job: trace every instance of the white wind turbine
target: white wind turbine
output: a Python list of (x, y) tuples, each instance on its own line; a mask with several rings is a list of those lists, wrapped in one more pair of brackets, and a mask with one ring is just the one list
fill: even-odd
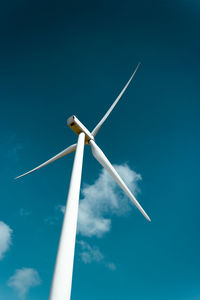
[(95, 142), (94, 138), (102, 125), (105, 121), (120, 99), (134, 76), (140, 64), (138, 64), (134, 72), (121, 92), (104, 116), (90, 134), (89, 130), (74, 116), (72, 116), (66, 121), (71, 128), (78, 136), (78, 143), (70, 146), (47, 161), (28, 172), (15, 178), (17, 179), (37, 170), (50, 163), (76, 150), (73, 166), (65, 213), (62, 228), (57, 255), (54, 271), (49, 300), (70, 300), (74, 256), (78, 210), (80, 187), (81, 180), (84, 144), (90, 144), (93, 155), (97, 160), (109, 173), (130, 199), (132, 202), (140, 211), (148, 221), (151, 221), (149, 217), (138, 202), (105, 155)]

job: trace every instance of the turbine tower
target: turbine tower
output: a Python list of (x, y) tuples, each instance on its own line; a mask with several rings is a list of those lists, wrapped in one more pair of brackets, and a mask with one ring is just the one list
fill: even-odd
[(17, 179), (35, 171), (72, 152), (76, 150), (73, 166), (68, 195), (62, 228), (57, 254), (51, 288), (49, 300), (70, 300), (74, 257), (78, 211), (80, 189), (82, 169), (84, 147), (85, 143), (91, 145), (92, 154), (100, 164), (104, 167), (134, 204), (149, 222), (151, 220), (119, 175), (107, 158), (103, 152), (98, 146), (95, 141), (95, 137), (101, 127), (124, 93), (134, 76), (140, 64), (139, 63), (132, 75), (123, 89), (101, 120), (91, 132), (74, 116), (69, 117), (67, 121), (69, 126), (78, 136), (77, 144), (73, 144), (47, 161), (35, 168), (15, 178)]

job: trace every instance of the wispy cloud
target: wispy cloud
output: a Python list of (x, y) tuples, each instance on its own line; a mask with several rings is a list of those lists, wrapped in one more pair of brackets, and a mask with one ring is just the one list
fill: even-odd
[(24, 145), (24, 144), (20, 142), (15, 134), (9, 133), (4, 137), (1, 138), (4, 140), (2, 140), (0, 152), (1, 152), (1, 156), (5, 162), (2, 167), (3, 168), (2, 170), (4, 174), (7, 174), (8, 178), (12, 178), (16, 177), (17, 174), (21, 168), (20, 163), (21, 154), (23, 153)]
[(106, 262), (104, 255), (102, 253), (98, 247), (94, 245), (95, 246), (92, 246), (88, 243), (82, 240), (77, 242), (80, 247), (80, 250), (79, 254), (81, 258), (81, 259), (85, 264), (89, 264), (93, 262), (101, 263), (111, 270), (116, 270), (116, 267), (114, 263), (112, 262)]
[[(111, 230), (111, 218), (108, 216), (115, 215), (123, 215), (131, 209), (132, 205), (128, 198), (120, 190), (115, 182), (106, 170), (102, 169), (102, 170), (97, 180), (91, 185), (87, 185), (82, 189), (83, 199), (81, 199), (79, 208), (78, 227), (78, 231), (81, 235), (89, 237), (95, 236), (100, 237)], [(130, 169), (128, 165), (124, 164), (125, 165), (115, 165), (116, 170), (124, 180), (134, 194), (138, 193), (138, 183), (141, 179), (141, 175)]]
[(6, 136), (6, 138), (4, 142), (3, 141), (4, 148), (5, 146), (4, 152), (4, 156), (5, 158), (13, 163), (14, 162), (18, 162), (20, 157), (20, 154), (24, 148), (24, 145), (19, 141), (17, 136), (16, 135), (16, 134), (11, 133), (10, 135)]
[(21, 208), (20, 207), (19, 214), (21, 217), (28, 216), (32, 213), (31, 212), (23, 208)]
[(58, 220), (57, 216), (49, 216), (44, 218), (44, 223), (48, 225), (55, 225), (58, 221)]
[(56, 206), (56, 210), (57, 210), (63, 213), (64, 215), (65, 211), (65, 206), (63, 205), (58, 205)]
[(4, 256), (5, 252), (10, 248), (12, 236), (12, 230), (8, 225), (1, 221), (0, 222), (0, 261)]
[(7, 158), (18, 161), (19, 159), (19, 154), (23, 148), (22, 144), (17, 143), (17, 145), (16, 143), (13, 147), (9, 148), (7, 154)]
[(31, 288), (37, 286), (41, 284), (41, 280), (38, 273), (35, 269), (29, 268), (24, 268), (16, 270), (15, 274), (13, 276), (12, 275), (8, 281), (8, 286), (12, 288), (17, 291), (19, 298), (25, 300), (26, 296), (30, 289)]
[(65, 210), (65, 206), (63, 205), (56, 205), (55, 208), (54, 214), (45, 218), (44, 221), (45, 223), (49, 225), (53, 225), (57, 224), (57, 223), (60, 218), (60, 213), (64, 214)]

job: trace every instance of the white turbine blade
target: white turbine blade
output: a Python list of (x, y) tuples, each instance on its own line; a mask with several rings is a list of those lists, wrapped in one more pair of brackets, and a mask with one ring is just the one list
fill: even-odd
[(89, 143), (91, 147), (93, 155), (97, 160), (109, 173), (117, 183), (122, 189), (125, 193), (131, 200), (134, 205), (135, 205), (148, 221), (151, 221), (149, 217), (139, 203), (135, 198), (129, 189), (119, 175), (107, 158), (103, 152), (92, 139), (91, 141), (90, 139)]
[(102, 125), (105, 121), (116, 105), (122, 96), (129, 85), (134, 76), (138, 69), (140, 65), (140, 63), (138, 63), (138, 64), (132, 75), (125, 86), (120, 93), (109, 109), (101, 120), (93, 130), (92, 133), (93, 136), (95, 136), (99, 130)]
[(48, 161), (45, 162), (33, 169), (15, 178), (16, 179), (17, 179), (33, 172), (47, 165), (64, 156), (72, 152), (76, 149), (76, 144), (73, 144), (56, 155), (48, 160)]

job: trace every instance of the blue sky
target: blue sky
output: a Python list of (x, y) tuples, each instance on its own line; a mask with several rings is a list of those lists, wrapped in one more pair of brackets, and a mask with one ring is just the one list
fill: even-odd
[[(85, 147), (82, 183), (81, 203), (91, 203), (94, 219), (109, 220), (109, 225), (100, 235), (97, 231), (92, 234), (90, 225), (82, 222), (77, 238), (72, 293), (71, 299), (160, 300), (199, 300), (200, 296), (199, 183), (199, 131), (200, 89), (199, 85), (200, 65), (199, 50), (200, 7), (197, 1), (109, 1), (93, 2), (43, 1), (7, 1), (0, 4), (0, 46), (1, 153), (0, 252), (0, 300), (43, 300), (48, 299), (54, 265), (73, 160), (72, 154), (18, 181), (12, 179), (18, 175), (36, 166), (76, 141), (76, 135), (67, 127), (66, 119), (74, 113), (91, 131), (101, 118), (125, 84), (139, 61), (141, 66), (129, 88), (96, 137), (96, 141), (114, 165), (123, 171), (129, 186), (137, 193), (137, 198), (152, 219), (152, 223), (148, 223), (120, 192), (93, 158), (89, 148)], [(86, 197), (88, 187), (97, 193), (94, 202)], [(106, 185), (101, 182), (103, 176), (111, 191), (104, 193)]]

